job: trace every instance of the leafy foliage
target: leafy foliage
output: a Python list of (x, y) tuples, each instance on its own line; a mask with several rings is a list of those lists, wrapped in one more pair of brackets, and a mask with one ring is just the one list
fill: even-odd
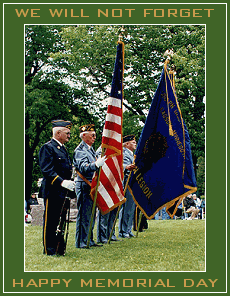
[(201, 156), (198, 158), (198, 162), (197, 177), (198, 191), (200, 195), (205, 195), (205, 158)]
[[(78, 126), (87, 123), (95, 123), (98, 133), (98, 137), (95, 148), (99, 147), (107, 105), (105, 99), (109, 96), (115, 59), (118, 37), (121, 32), (121, 27), (114, 25), (93, 25), (41, 26), (26, 26), (26, 59), (25, 73), (26, 79), (26, 108), (25, 112), (26, 138), (26, 153), (29, 164), (26, 170), (26, 180), (31, 173), (40, 146), (51, 137), (50, 128), (50, 120), (59, 118), (68, 119), (74, 122), (71, 140), (68, 144), (71, 156), (79, 141), (78, 132)], [(195, 169), (198, 157), (204, 156), (205, 134), (205, 106), (204, 102), (205, 90), (204, 86), (205, 72), (205, 30), (204, 26), (183, 25), (161, 25), (148, 26), (125, 25), (122, 32), (125, 45), (124, 100), (123, 134), (135, 133), (138, 140), (152, 100), (157, 87), (165, 58), (164, 54), (166, 50), (173, 50), (174, 54), (171, 59), (170, 66), (175, 71), (176, 90), (182, 114), (191, 138), (191, 145)], [(38, 168), (33, 178), (37, 179)]]

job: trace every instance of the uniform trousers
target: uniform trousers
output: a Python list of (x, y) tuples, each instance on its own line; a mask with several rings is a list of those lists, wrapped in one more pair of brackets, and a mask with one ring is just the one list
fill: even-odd
[[(56, 253), (57, 243), (57, 239), (56, 232), (58, 224), (59, 224), (60, 216), (63, 204), (65, 200), (66, 199), (55, 196), (50, 196), (44, 200), (45, 210), (44, 208), (43, 225), (43, 238), (44, 254), (50, 255), (54, 255)], [(66, 215), (66, 212), (64, 212), (63, 215)], [(63, 240), (64, 242), (64, 237)]]
[[(84, 248), (87, 246), (88, 236), (90, 225), (92, 211), (93, 205), (93, 201), (90, 195), (90, 191), (91, 189), (89, 185), (84, 182), (78, 182), (77, 180), (76, 185), (77, 207), (78, 211), (76, 219), (76, 229), (75, 244), (76, 248)], [(95, 222), (95, 216), (94, 216), (91, 233), (90, 238), (90, 244), (89, 246), (95, 245), (95, 243), (93, 239), (93, 230)]]
[[(102, 213), (100, 211), (97, 218), (97, 242), (100, 243), (107, 243), (108, 240), (111, 232), (112, 230), (113, 224), (116, 217), (116, 214), (118, 209), (116, 208), (104, 215), (100, 214)], [(115, 228), (114, 228), (111, 240), (116, 240), (115, 232)]]
[(134, 219), (135, 209), (135, 204), (132, 196), (128, 189), (125, 194), (126, 200), (126, 201), (122, 206), (119, 213), (119, 223), (118, 227), (119, 233), (119, 237), (130, 237), (134, 236), (132, 232), (133, 223)]

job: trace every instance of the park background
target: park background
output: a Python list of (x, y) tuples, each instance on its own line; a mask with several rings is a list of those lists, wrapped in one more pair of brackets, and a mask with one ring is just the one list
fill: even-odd
[[(26, 150), (25, 157), (30, 157), (26, 149), (24, 151), (24, 130), (26, 130), (25, 140), (30, 136), (30, 141), (25, 141), (25, 149), (26, 143), (33, 144), (33, 137), (35, 137), (33, 126), (37, 123), (42, 133), (38, 139), (43, 143), (48, 135), (50, 118), (47, 118), (51, 109), (44, 108), (44, 100), (47, 94), (47, 89), (40, 86), (36, 78), (30, 86), (34, 89), (29, 93), (34, 95), (30, 98), (33, 99), (36, 95), (43, 100), (37, 100), (36, 108), (32, 108), (28, 111), (36, 111), (36, 118), (42, 117), (40, 121), (36, 122), (31, 121), (30, 128), (27, 130), (27, 120), (24, 121), (24, 106), (28, 110), (24, 103), (24, 78), (23, 74), (24, 68), (24, 31), (32, 25), (43, 24), (54, 25), (54, 20), (47, 17), (49, 16), (34, 19), (29, 17), (26, 19), (18, 18), (15, 13), (15, 8), (30, 7), (23, 5), (6, 5), (4, 13), (4, 42), (5, 70), (4, 74), (5, 82), (4, 107), (4, 153), (5, 169), (4, 173), (5, 189), (11, 187), (11, 190), (4, 191), (4, 213), (7, 213), (8, 201), (13, 200), (14, 207), (10, 211), (19, 222), (23, 214), (18, 210), (23, 207), (22, 200), (24, 197), (24, 178), (25, 160), (23, 156)], [(226, 9), (225, 5), (208, 6), (208, 8), (215, 7), (215, 21), (218, 21), (218, 30), (214, 25), (212, 18), (208, 18), (196, 19), (197, 28), (206, 28), (206, 98), (209, 97), (208, 104), (206, 101), (206, 124), (208, 127), (206, 131), (206, 192), (212, 202), (207, 202), (210, 213), (210, 219), (207, 223), (206, 239), (212, 243), (212, 249), (207, 245), (207, 267), (206, 271), (211, 273), (210, 277), (213, 278), (216, 270), (222, 270), (223, 274), (222, 280), (225, 281), (225, 268), (224, 264), (225, 248), (225, 192), (226, 188), (225, 183), (225, 162), (226, 104), (225, 84), (226, 68), (226, 21), (225, 17)], [(197, 125), (192, 132), (201, 127), (197, 136), (190, 133), (190, 137), (194, 139), (192, 147), (194, 152), (197, 146), (199, 154), (193, 154), (197, 161), (199, 157), (204, 157), (204, 120), (201, 113), (198, 118), (202, 123), (192, 120), (191, 114), (190, 105), (186, 105), (187, 101), (180, 100), (180, 94), (177, 92), (182, 113), (186, 124)], [(74, 89), (74, 94), (67, 87), (64, 91), (58, 98), (64, 98), (66, 91), (70, 92), (70, 96), (83, 99), (80, 106), (73, 106), (71, 99), (62, 114), (69, 116), (68, 119), (72, 118), (72, 114), (76, 114), (78, 110), (73, 108), (81, 107), (81, 118), (75, 118), (76, 127), (92, 119), (88, 111), (90, 107), (87, 105), (91, 94), (87, 94), (87, 84), (82, 95), (80, 90)], [(128, 110), (124, 118), (124, 123), (126, 122), (124, 133), (134, 132), (140, 134), (141, 129), (137, 123), (135, 131), (130, 123), (143, 122), (142, 106), (137, 104), (133, 93), (134, 89), (131, 88), (131, 94), (123, 93), (130, 101), (132, 108)], [(112, 45), (110, 39), (106, 38), (102, 41), (100, 35), (107, 26), (100, 26), (98, 38), (94, 44), (100, 50), (108, 50), (108, 54), (111, 61), (115, 56), (115, 47), (121, 25), (121, 20), (109, 18), (110, 22), (117, 33), (113, 35)], [(23, 222), (22, 229), (12, 237), (8, 237), (7, 232), (5, 232), (4, 241), (5, 245), (12, 244), (12, 239), (19, 241), (16, 253), (23, 254), (23, 232), (24, 220)], [(17, 274), (23, 274), (21, 277), (32, 277), (27, 273), (23, 273), (23, 256), (17, 256), (10, 254), (5, 246), (5, 263), (10, 258), (15, 257), (19, 267), (13, 271)], [(156, 60), (156, 64), (150, 64), (150, 71), (156, 70), (160, 71), (161, 67), (159, 63), (163, 61), (163, 54), (170, 44), (164, 44), (164, 42), (160, 42), (157, 46), (161, 46), (161, 54)], [(147, 25), (150, 31), (155, 26), (166, 25), (162, 27), (172, 28), (173, 26), (167, 26), (169, 20), (164, 18), (158, 19), (156, 24), (156, 19), (151, 19), (152, 26)], [(208, 259), (214, 247), (216, 243), (222, 260), (215, 261), (212, 257), (212, 265)], [(221, 215), (218, 216), (218, 220), (213, 221), (212, 217), (216, 211), (215, 202), (218, 198), (221, 202)], [(109, 66), (104, 68), (107, 85), (111, 79), (113, 67), (113, 63), (109, 63)], [(94, 118), (96, 124), (100, 131), (103, 121), (103, 115), (99, 115), (105, 110), (98, 108), (98, 118)], [(152, 84), (153, 88), (147, 88), (153, 92), (158, 83), (159, 71), (148, 83)], [(151, 103), (149, 93), (141, 98), (141, 103), (145, 108)], [(181, 78), (178, 88), (182, 98), (183, 92), (186, 88), (186, 82)], [(9, 37), (10, 23), (13, 18), (19, 23)], [(142, 58), (143, 52), (139, 51), (137, 46), (132, 49), (136, 50), (137, 66)], [(175, 24), (186, 26), (194, 24), (194, 19), (190, 20), (189, 24), (185, 24), (183, 19), (177, 19)], [(58, 19), (55, 25), (59, 22), (69, 24), (77, 21), (67, 17), (66, 19)], [(11, 278), (6, 267), (5, 278), (7, 287), (11, 287)], [(76, 131), (69, 148), (73, 149), (79, 139)], [(181, 64), (182, 74), (189, 65), (178, 60), (177, 66)], [(33, 151), (34, 161), (36, 163), (36, 152), (40, 144), (39, 142)], [(8, 221), (4, 225), (7, 229), (15, 223), (15, 221)], [(149, 23), (144, 19), (140, 18), (139, 22), (143, 24), (142, 29)], [(133, 29), (136, 25), (136, 19), (124, 27), (130, 28), (133, 22)], [(12, 133), (9, 135), (6, 131), (18, 129), (12, 138)], [(79, 19), (79, 24), (83, 24), (88, 23), (83, 19)], [(88, 43), (88, 52), (95, 50)], [(131, 19), (125, 18), (123, 23), (129, 23)], [(13, 179), (16, 191), (10, 185)], [(44, 119), (47, 120), (47, 126), (42, 126)], [(145, 41), (145, 49), (149, 47), (148, 41)], [(183, 49), (178, 46), (177, 51), (182, 53)], [(130, 35), (133, 39), (135, 36), (135, 30)], [(55, 56), (54, 54), (55, 59), (61, 59), (61, 55)], [(35, 187), (36, 177), (31, 184)], [(56, 76), (55, 85), (59, 85), (57, 81), (58, 76)], [(50, 105), (54, 104), (54, 100), (50, 100)], [(55, 5), (55, 8), (61, 8), (64, 6), (59, 6)], [(25, 195), (28, 188), (28, 186), (25, 186)], [(35, 171), (32, 176), (40, 173)], [(93, 23), (98, 24), (98, 18)], [(12, 198), (12, 193), (18, 197)], [(160, 33), (157, 38), (162, 39)], [(75, 62), (77, 62), (77, 55), (75, 55)], [(50, 73), (54, 77), (57, 73)], [(9, 122), (9, 118), (13, 118), (14, 120)], [(141, 70), (136, 68), (138, 74)], [(142, 84), (142, 79), (137, 82)], [(178, 34), (183, 33), (179, 29)], [(100, 69), (92, 69), (96, 72)], [(34, 171), (38, 167), (34, 165)], [(193, 65), (197, 66), (196, 60)], [(199, 7), (207, 8), (205, 5)], [(170, 25), (172, 25), (172, 21), (170, 18)], [(140, 92), (139, 97), (144, 93)], [(181, 7), (186, 7), (182, 3)], [(130, 59), (135, 57), (130, 55)], [(60, 99), (58, 103), (63, 103)], [(11, 156), (16, 153), (16, 157)], [(219, 230), (214, 232), (214, 228)], [(84, 35), (83, 28), (81, 33)], [(57, 116), (60, 110), (57, 110)], [(86, 3), (85, 7), (89, 8)], [(44, 80), (44, 87), (46, 83)]]

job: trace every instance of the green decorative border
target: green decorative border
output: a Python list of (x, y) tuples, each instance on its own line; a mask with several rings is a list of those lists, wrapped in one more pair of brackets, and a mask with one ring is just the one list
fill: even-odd
[[(89, 3), (63, 3), (58, 1), (54, 3), (4, 3), (2, 7), (3, 18), (3, 36), (4, 62), (3, 81), (4, 90), (3, 107), (3, 130), (4, 166), (3, 177), (4, 187), (3, 210), (3, 279), (3, 292), (11, 292), (15, 293), (24, 292), (64, 292), (92, 292), (130, 292), (135, 293), (152, 292), (226, 292), (226, 113), (226, 57), (227, 3), (179, 3), (165, 3), (160, 1), (156, 4), (149, 1), (144, 3), (126, 2), (97, 3), (93, 1)], [(179, 24), (202, 24), (206, 26), (206, 167), (206, 194), (207, 198), (206, 239), (206, 272), (163, 272), (159, 273), (143, 272), (113, 272), (107, 273), (99, 272), (95, 273), (89, 272), (84, 273), (85, 282), (93, 279), (94, 288), (80, 286), (81, 273), (75, 272), (42, 272), (24, 272), (24, 149), (24, 24)], [(127, 279), (132, 279), (134, 283), (133, 287), (106, 287), (95, 286), (98, 279), (114, 279), (119, 279), (121, 284), (125, 278), (127, 286), (131, 283)], [(42, 285), (41, 289), (33, 286), (25, 287), (32, 278), (37, 283), (41, 278), (46, 279), (51, 283), (51, 279), (72, 279), (67, 288), (63, 280), (61, 285)], [(152, 287), (137, 288), (136, 284), (137, 279), (151, 279)], [(61, 17), (53, 17), (49, 9), (64, 9)], [(26, 17), (17, 15), (16, 9), (28, 11)], [(161, 286), (153, 287), (160, 278), (165, 283), (166, 287)], [(13, 288), (13, 278), (19, 283), (23, 278), (24, 286), (17, 285)], [(177, 15), (168, 15), (168, 9), (177, 9)], [(105, 13), (108, 8), (108, 17), (102, 14), (98, 17), (98, 9)], [(187, 284), (192, 287), (186, 287), (184, 283), (185, 279)]]

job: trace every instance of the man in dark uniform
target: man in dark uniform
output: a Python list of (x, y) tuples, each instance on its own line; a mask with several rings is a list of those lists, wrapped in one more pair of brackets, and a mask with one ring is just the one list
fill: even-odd
[(43, 238), (44, 254), (51, 255), (56, 255), (57, 239), (56, 232), (60, 217), (61, 210), (68, 190), (74, 191), (74, 181), (71, 181), (72, 169), (71, 161), (64, 145), (64, 143), (68, 142), (70, 137), (70, 130), (72, 123), (68, 121), (60, 120), (52, 120), (53, 134), (53, 138), (42, 146), (39, 152), (39, 164), (44, 177), (41, 186), (41, 194), (44, 199), (45, 211), (44, 209), (43, 230)]
[[(93, 177), (94, 172), (101, 166), (105, 163), (105, 156), (96, 158), (96, 154), (92, 146), (96, 138), (96, 134), (94, 124), (89, 124), (80, 127), (80, 137), (82, 141), (74, 151), (74, 155), (73, 162), (77, 175), (75, 179), (76, 184), (76, 188), (77, 204), (78, 212), (76, 220), (76, 242), (75, 244), (76, 248), (85, 248), (87, 244), (90, 224), (93, 204), (93, 201), (90, 195), (91, 186), (91, 182)], [(95, 243), (93, 239), (93, 234), (94, 220), (92, 230), (90, 237), (90, 246), (102, 246)]]

